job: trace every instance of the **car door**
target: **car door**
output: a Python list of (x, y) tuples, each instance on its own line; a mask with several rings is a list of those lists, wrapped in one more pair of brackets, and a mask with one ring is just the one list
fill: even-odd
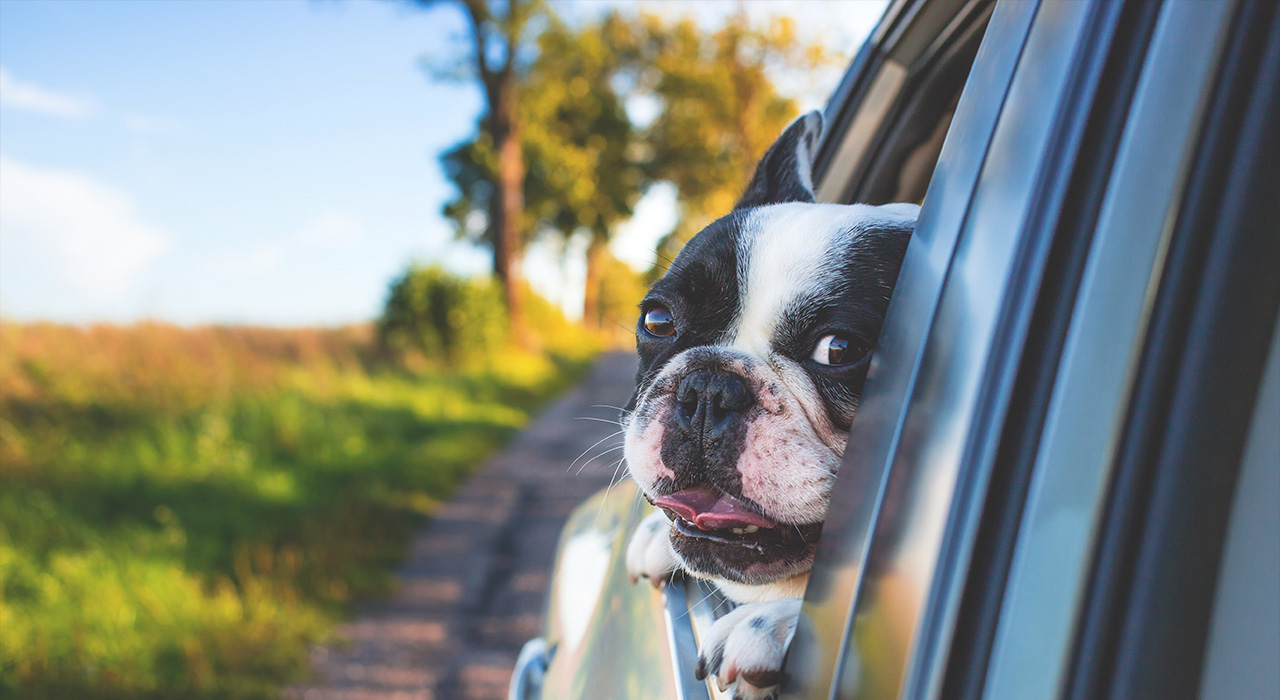
[[(787, 663), (786, 698), (908, 698), (1195, 697), (1224, 531), (1280, 297), (1275, 158), (1276, 11), (1270, 3), (1002, 2), (997, 5), (938, 162), (880, 339), (822, 538), (799, 629)], [(978, 75), (1010, 74), (1007, 96), (999, 105), (980, 98)], [(1015, 56), (994, 51), (1018, 36), (1025, 37)]]
[[(878, 345), (827, 519), (782, 690), (784, 698), (878, 698), (1193, 697), (1206, 653), (1210, 608), (1233, 608), (1213, 595), (1232, 493), (1278, 304), (1275, 196), (1275, 155), (1276, 12), (1267, 2), (1081, 2), (895, 3), (828, 108), (829, 132), (818, 157), (818, 193), (829, 202), (906, 197), (927, 182), (927, 196)], [(640, 514), (615, 496), (583, 508), (566, 531), (555, 578), (548, 643), (559, 650), (570, 624), (578, 652), (553, 654), (546, 698), (718, 696), (691, 676), (697, 642), (724, 603), (693, 580), (670, 586), (660, 595), (625, 583), (618, 545)], [(963, 55), (966, 36), (982, 40), (957, 104), (923, 97), (953, 77), (940, 57)], [(582, 569), (566, 558), (610, 563), (590, 586), (559, 583)], [(1198, 612), (1187, 625), (1168, 626), (1180, 605)], [(583, 620), (556, 613), (589, 601)], [(1172, 648), (1179, 661), (1171, 673), (1158, 657)], [(1219, 650), (1234, 643), (1230, 630), (1215, 633)], [(938, 133), (946, 135), (939, 155), (929, 149)]]

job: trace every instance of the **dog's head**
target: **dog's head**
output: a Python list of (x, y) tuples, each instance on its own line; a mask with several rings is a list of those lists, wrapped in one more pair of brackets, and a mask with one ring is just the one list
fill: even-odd
[(637, 332), (640, 367), (636, 390), (624, 419), (626, 463), (645, 495), (672, 518), (672, 547), (690, 571), (744, 584), (762, 585), (807, 572), (868, 364), (918, 209), (909, 203), (879, 206), (814, 204), (811, 163), (823, 123), (816, 111), (794, 122), (764, 156), (741, 202), (730, 214), (706, 227), (691, 240), (642, 302)]

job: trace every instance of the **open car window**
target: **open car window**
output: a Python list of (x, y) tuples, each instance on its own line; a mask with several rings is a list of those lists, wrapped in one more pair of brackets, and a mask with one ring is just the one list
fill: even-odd
[[(1201, 579), (1218, 573), (1212, 550), (1141, 538), (1143, 520), (1125, 515), (1134, 502), (1159, 525), (1225, 518), (1222, 496), (1212, 508), (1148, 504), (1141, 484), (1157, 479), (1142, 452), (1165, 433), (1165, 422), (1148, 408), (1165, 399), (1181, 345), (1183, 302), (1221, 282), (1261, 279), (1257, 261), (1278, 260), (1274, 197), (1263, 223), (1244, 227), (1228, 216), (1216, 234), (1205, 233), (1219, 182), (1275, 182), (1275, 138), (1252, 137), (1239, 148), (1272, 145), (1261, 157), (1203, 155), (1200, 149), (1235, 147), (1237, 136), (1223, 128), (1248, 110), (1219, 96), (1279, 83), (1249, 76), (1267, 30), (1280, 37), (1280, 11), (1258, 0), (1224, 0), (1208, 12), (1193, 4), (1135, 0), (1029, 1), (897, 1), (851, 67), (826, 112), (828, 128), (815, 159), (818, 199), (829, 202), (920, 201), (922, 208), (879, 339), (821, 536), (798, 627), (786, 661), (783, 699), (928, 698), (1092, 698), (1140, 687), (1168, 690), (1170, 679), (1183, 679), (1178, 697), (1194, 697), (1203, 634), (1185, 624), (1169, 636), (1126, 617), (1134, 600), (1152, 611), (1205, 602), (1173, 589), (1188, 577), (1150, 576), (1130, 601), (1116, 598), (1138, 553), (1165, 567), (1204, 561)], [(704, 583), (685, 577), (661, 596), (665, 640), (645, 648), (682, 700), (726, 697), (693, 676), (697, 642), (731, 605)], [(1231, 359), (1205, 364), (1231, 368), (1235, 388), (1256, 386), (1241, 352), (1251, 341), (1265, 355), (1280, 289), (1256, 294), (1231, 313), (1211, 309), (1201, 343), (1236, 331)], [(1190, 252), (1248, 239), (1235, 253), (1255, 266), (1236, 278)], [(646, 697), (637, 680), (601, 669), (615, 697)], [(1171, 433), (1171, 440), (1220, 422), (1222, 436), (1234, 429), (1227, 417), (1210, 416)], [(1188, 664), (1165, 674), (1158, 659), (1172, 638)], [(1205, 476), (1177, 459), (1187, 447), (1167, 450), (1178, 474)], [(640, 618), (657, 597), (647, 593), (629, 604)], [(1225, 592), (1218, 604), (1227, 616), (1238, 602)], [(620, 513), (616, 528), (634, 527), (636, 517)], [(1113, 663), (1122, 651), (1144, 663)], [(1239, 637), (1218, 629), (1219, 647)], [(1245, 310), (1258, 323), (1229, 322)], [(1205, 688), (1225, 688), (1220, 670)], [(1184, 483), (1170, 491), (1192, 499)]]
[[(825, 116), (827, 127), (814, 164), (819, 201), (882, 203), (923, 200), (960, 102), (960, 95), (979, 52), (995, 3), (984, 0), (976, 2), (899, 2), (890, 7), (880, 25), (851, 66), (828, 104)], [(686, 579), (677, 592), (675, 606), (689, 605), (690, 630), (673, 628), (672, 643), (687, 646), (706, 634), (714, 620), (733, 606), (704, 582)], [(1007, 28), (997, 45), (1014, 42), (1014, 51), (1004, 51), (1004, 72), (1009, 72), (1023, 37), (1011, 35), (1027, 31), (1025, 23)], [(726, 697), (711, 684), (681, 683), (681, 698)], [(995, 79), (989, 72), (980, 78), (998, 107), (1009, 78)], [(971, 154), (970, 162), (985, 150), (985, 139), (962, 139), (956, 146)], [(968, 120), (992, 122), (998, 111), (977, 101), (978, 114), (970, 114)], [(828, 622), (842, 624), (849, 599), (829, 604), (834, 616)], [(691, 668), (697, 655), (673, 661)]]
[[(943, 149), (943, 144), (957, 114), (966, 126), (966, 138), (956, 139), (951, 147), (961, 165), (951, 167), (950, 176), (974, 180), (1029, 23), (1030, 12), (1003, 22), (993, 45), (1001, 49), (986, 60), (983, 74), (976, 79), (986, 98), (970, 100), (968, 108), (961, 105), (961, 92), (976, 61), (995, 3), (983, 2), (900, 2), (891, 7), (878, 29), (854, 61), (826, 109), (827, 129), (815, 163), (818, 196), (821, 201), (880, 203), (923, 200)], [(733, 606), (705, 583), (687, 579), (678, 594), (680, 604), (689, 604), (693, 640), (705, 635), (716, 618)], [(838, 635), (852, 600), (851, 589), (847, 596), (835, 595), (814, 612)], [(911, 283), (917, 300), (934, 294), (941, 279)], [(833, 501), (832, 516), (844, 517), (860, 511), (855, 503)], [(951, 198), (953, 214), (961, 214), (967, 191), (955, 189)], [(702, 683), (682, 687), (683, 698), (702, 697)], [(955, 245), (954, 235), (949, 242), (935, 242), (929, 255), (950, 255), (938, 252)], [(839, 644), (830, 644), (823, 650), (832, 657), (839, 652)], [(704, 691), (716, 699), (722, 696), (713, 685)], [(692, 667), (693, 658), (675, 661)], [(833, 657), (828, 665), (834, 676)]]

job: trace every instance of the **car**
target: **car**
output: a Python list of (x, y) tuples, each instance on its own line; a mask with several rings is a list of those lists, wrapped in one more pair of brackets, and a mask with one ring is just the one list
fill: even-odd
[[(1190, 2), (1135, 0), (901, 0), (892, 4), (832, 97), (815, 170), (821, 202), (922, 201), (923, 206), (880, 337), (831, 502), (780, 691), (782, 699), (1280, 698), (1280, 82), (1280, 10), (1269, 0)], [(698, 639), (731, 604), (697, 579), (678, 579), (659, 589), (629, 582), (623, 556), (630, 531), (649, 510), (632, 486), (623, 484), (581, 506), (566, 524), (556, 557), (544, 636), (525, 646), (511, 684), (512, 699), (723, 698), (718, 688), (694, 678)]]

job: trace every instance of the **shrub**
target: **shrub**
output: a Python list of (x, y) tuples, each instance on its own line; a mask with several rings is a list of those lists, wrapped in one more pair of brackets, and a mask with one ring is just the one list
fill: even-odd
[(400, 360), (416, 354), (449, 364), (458, 364), (470, 359), (487, 357), (507, 343), (508, 320), (499, 286), (490, 279), (481, 277), (463, 278), (448, 272), (439, 266), (412, 265), (403, 275), (392, 282), (382, 316), (378, 324), (379, 337), (383, 348)]

